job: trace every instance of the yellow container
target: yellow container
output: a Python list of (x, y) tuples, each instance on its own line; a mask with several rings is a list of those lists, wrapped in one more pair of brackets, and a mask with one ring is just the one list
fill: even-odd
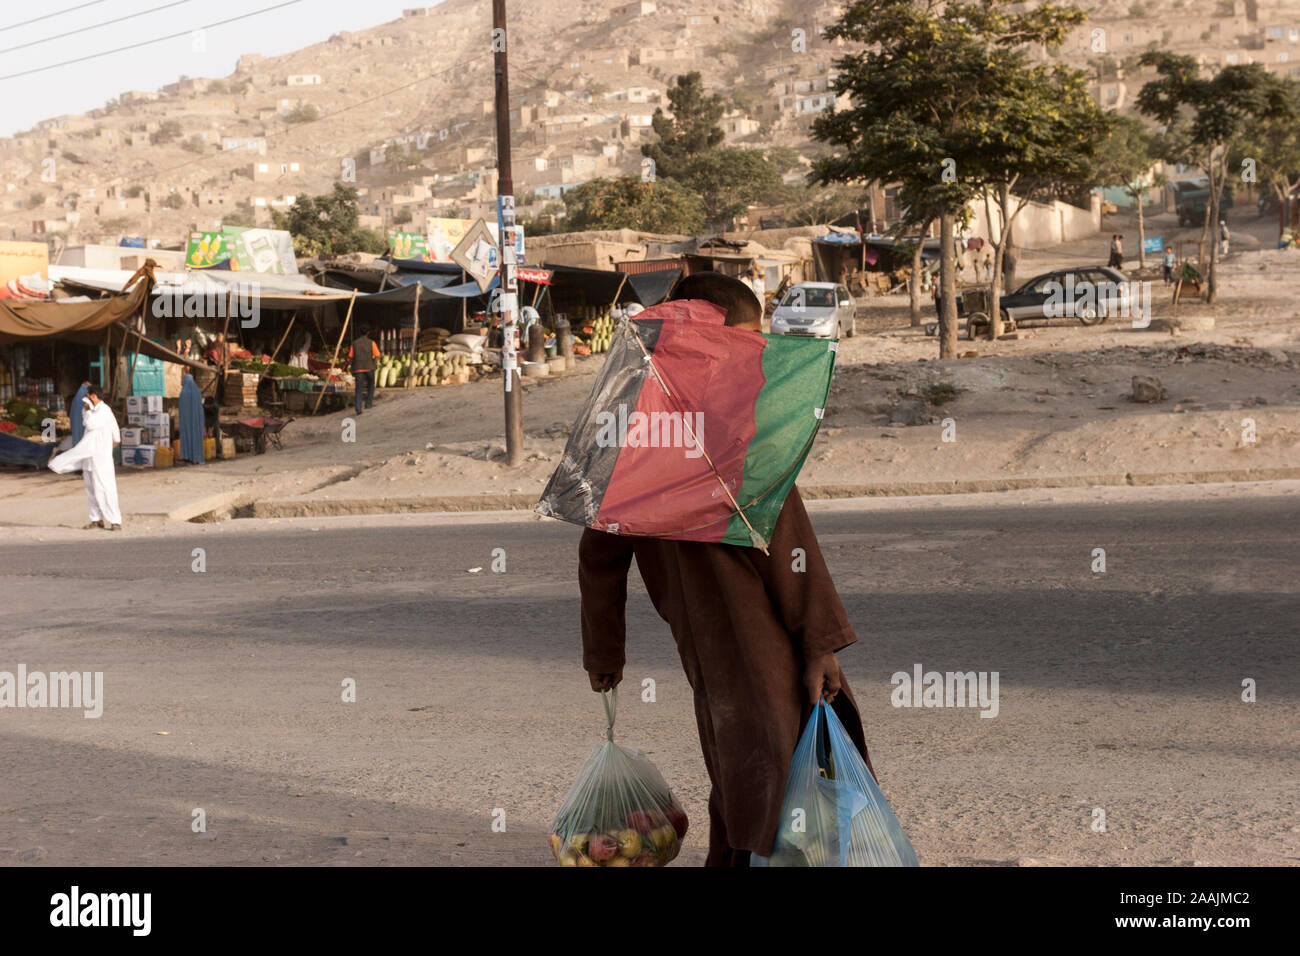
[(158, 446), (155, 452), (154, 464), (156, 468), (168, 468), (172, 467), (174, 462), (173, 448), (165, 446)]
[(204, 438), (204, 460), (211, 460), (216, 457), (217, 451), (215, 438)]
[(227, 460), (235, 458), (235, 439), (222, 436), (221, 441), (221, 458)]

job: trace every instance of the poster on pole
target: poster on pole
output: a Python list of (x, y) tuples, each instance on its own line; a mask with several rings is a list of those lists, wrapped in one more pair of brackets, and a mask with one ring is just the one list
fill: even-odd
[[(426, 221), (426, 247), (430, 258), (426, 261), (453, 262), (452, 253), (476, 222), (475, 220), (428, 217)], [(523, 227), (515, 225), (516, 239), (515, 243), (516, 261), (520, 264), (525, 262), (525, 244)], [(485, 223), (494, 245), (492, 267), (497, 268), (495, 247), (499, 242), (499, 225), (495, 222)]]
[(494, 264), (496, 250), (496, 246), (490, 231), (482, 220), (477, 220), (452, 252), (452, 261), (456, 262), (479, 286), (481, 291), (485, 292), (497, 270)]

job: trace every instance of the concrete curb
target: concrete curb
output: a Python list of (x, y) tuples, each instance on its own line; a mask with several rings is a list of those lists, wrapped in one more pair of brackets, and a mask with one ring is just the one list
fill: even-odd
[[(1024, 489), (1105, 486), (1146, 486), (1266, 481), (1300, 479), (1300, 467), (1263, 469), (1239, 469), (1201, 472), (1132, 473), (1073, 476), (1018, 477), (941, 481), (799, 486), (805, 500), (872, 497), (919, 496), (1011, 491)], [(539, 498), (532, 493), (364, 499), (274, 499), (254, 502), (246, 516), (257, 518), (286, 518), (409, 513), (532, 510)]]

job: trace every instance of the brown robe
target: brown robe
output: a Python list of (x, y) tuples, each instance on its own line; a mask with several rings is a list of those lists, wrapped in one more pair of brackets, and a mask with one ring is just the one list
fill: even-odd
[[(583, 666), (589, 673), (621, 673), (625, 662), (625, 608), (628, 570), (633, 556), (655, 609), (671, 627), (694, 698), (699, 733), (710, 781), (710, 847), (706, 865), (747, 865), (750, 852), (769, 856), (777, 832), (789, 767), (798, 739), (812, 708), (802, 684), (805, 660), (842, 649), (857, 640), (833, 584), (797, 488), (792, 488), (782, 508), (766, 555), (756, 548), (619, 535), (585, 529), (579, 547), (579, 576), (582, 604)], [(846, 682), (832, 706), (870, 766), (860, 717)], [(805, 570), (794, 571), (796, 547), (804, 550)]]

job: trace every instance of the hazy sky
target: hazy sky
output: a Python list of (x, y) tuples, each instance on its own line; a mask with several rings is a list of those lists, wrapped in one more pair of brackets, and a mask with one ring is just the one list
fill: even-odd
[[(155, 90), (184, 74), (193, 77), (221, 77), (230, 74), (242, 53), (282, 54), (326, 39), (338, 31), (363, 29), (399, 18), (403, 8), (436, 5), (437, 0), (149, 0), (41, 0), (37, 2), (5, 1), (0, 31), (0, 77), (0, 111), (0, 137), (31, 128), (38, 120), (93, 109), (126, 90)], [(53, 65), (176, 34), (175, 38), (62, 66)], [(203, 27), (203, 51), (196, 52), (192, 31)], [(218, 26), (208, 26), (253, 12), (248, 18)], [(96, 25), (138, 13), (143, 15), (103, 26)], [(46, 66), (54, 68), (21, 76), (11, 75)], [(39, 17), (39, 21), (22, 26), (9, 25)], [(20, 49), (14, 48), (41, 40), (51, 40)], [(490, 5), (484, 3), (484, 16), (490, 18)]]

